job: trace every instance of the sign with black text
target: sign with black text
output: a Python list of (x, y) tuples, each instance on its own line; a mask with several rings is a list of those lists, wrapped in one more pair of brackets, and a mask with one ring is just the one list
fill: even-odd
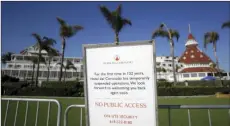
[(139, 126), (143, 125), (148, 126), (157, 126), (157, 102), (155, 78), (156, 79), (154, 72), (153, 47), (151, 44), (144, 44), (138, 45), (132, 44), (134, 45), (115, 46), (107, 47), (85, 48), (85, 70), (86, 92), (88, 116), (88, 126), (115, 126), (119, 125), (126, 126)]

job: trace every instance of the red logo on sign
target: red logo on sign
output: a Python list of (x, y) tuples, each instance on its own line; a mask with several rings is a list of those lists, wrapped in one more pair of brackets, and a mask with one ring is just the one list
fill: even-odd
[(121, 60), (119, 59), (121, 58), (117, 55), (113, 58), (117, 61)]

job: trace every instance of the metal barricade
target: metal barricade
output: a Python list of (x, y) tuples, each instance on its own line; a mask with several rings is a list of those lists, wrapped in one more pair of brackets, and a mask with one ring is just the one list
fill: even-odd
[(48, 109), (47, 116), (46, 125), (49, 126), (50, 111), (51, 107), (51, 103), (55, 103), (56, 104), (58, 108), (57, 113), (57, 126), (60, 126), (61, 110), (61, 106), (59, 102), (60, 101), (58, 101), (54, 99), (42, 99), (26, 98), (1, 98), (2, 101), (7, 101), (6, 112), (5, 110), (4, 125), (2, 126), (6, 126), (7, 117), (10, 101), (17, 101), (15, 114), (14, 117), (14, 126), (16, 126), (17, 120), (18, 110), (20, 101), (21, 102), (26, 102), (26, 108), (25, 115), (24, 126), (28, 125), (27, 124), (27, 118), (29, 102), (37, 102), (36, 113), (35, 126), (37, 126), (38, 122), (39, 105), (40, 102), (48, 102)]
[[(169, 124), (167, 125), (171, 126), (172, 125), (171, 122), (171, 110), (174, 109), (187, 109), (188, 115), (188, 122), (189, 126), (192, 126), (191, 120), (191, 116), (190, 109), (205, 109), (209, 110), (207, 112), (208, 114), (209, 126), (212, 126), (211, 116), (210, 109), (229, 109), (229, 113), (228, 111), (229, 117), (229, 121), (230, 119), (230, 105), (158, 105), (158, 108), (161, 109), (166, 109), (168, 110), (168, 114)], [(67, 126), (68, 120), (67, 122), (68, 117), (69, 116), (67, 116), (70, 109), (71, 108), (79, 108), (81, 109), (80, 114), (81, 114), (80, 119), (80, 126), (82, 126), (82, 109), (85, 108), (85, 105), (79, 105), (75, 104), (77, 105), (72, 105), (68, 106), (65, 110), (64, 117), (64, 126)]]
[(187, 109), (188, 115), (188, 120), (189, 126), (192, 126), (191, 120), (191, 116), (190, 109), (208, 109), (207, 113), (208, 113), (209, 126), (212, 126), (211, 116), (210, 111), (210, 109), (229, 109), (228, 113), (229, 115), (229, 121), (230, 119), (230, 105), (159, 105), (158, 108), (161, 109), (168, 109), (168, 114), (169, 126), (171, 126), (171, 109)]
[(85, 105), (72, 105), (68, 106), (65, 110), (64, 117), (64, 126), (67, 126), (68, 113), (71, 108), (80, 108), (80, 126), (82, 126), (82, 118), (83, 120), (82, 115), (82, 109), (85, 108)]

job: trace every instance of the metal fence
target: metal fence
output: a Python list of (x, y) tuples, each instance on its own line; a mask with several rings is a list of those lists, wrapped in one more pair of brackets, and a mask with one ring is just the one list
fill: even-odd
[[(23, 124), (24, 126), (28, 125), (27, 123), (27, 119), (29, 108), (29, 103), (34, 102), (38, 103), (36, 105), (35, 121), (34, 125), (37, 126), (39, 121), (38, 122), (38, 117), (40, 105), (40, 102), (44, 102), (48, 103), (47, 115), (46, 122), (46, 126), (52, 125), (49, 123), (50, 117), (51, 103), (55, 103), (57, 106), (57, 115), (53, 114), (56, 116), (56, 120), (55, 121), (57, 125), (58, 126), (60, 126), (61, 116), (61, 105), (58, 100), (52, 99), (46, 99), (18, 98), (1, 98), (2, 101), (6, 101), (5, 114), (3, 122), (3, 126), (4, 126), (8, 125), (6, 124), (8, 115), (8, 110), (13, 108), (11, 108), (9, 107), (10, 103), (14, 101), (16, 102), (16, 110), (14, 114), (12, 115), (15, 117), (10, 116), (13, 118), (13, 125), (16, 126), (17, 123), (18, 111), (20, 105), (18, 104), (21, 102), (26, 102), (25, 118)], [(168, 125), (170, 126), (172, 125), (172, 121), (171, 116), (172, 115), (171, 111), (174, 109), (185, 109), (187, 110), (188, 122), (188, 126), (192, 126), (191, 115), (191, 109), (205, 109), (207, 110), (207, 114), (209, 126), (212, 126), (212, 121), (210, 109), (228, 109), (229, 122), (230, 120), (230, 105), (159, 105), (158, 108), (161, 109), (168, 110)], [(80, 114), (80, 120), (79, 125), (82, 126), (83, 124), (84, 117), (83, 116), (85, 105), (74, 104), (72, 105), (67, 106), (64, 112), (64, 118), (63, 120), (64, 126), (68, 126), (68, 115), (69, 111), (73, 108), (77, 108), (80, 109), (80, 113), (76, 113), (76, 114)]]
[(65, 126), (69, 125), (67, 123), (68, 117), (68, 113), (71, 108), (80, 108), (80, 126), (82, 126), (82, 122), (83, 118), (82, 119), (83, 113), (82, 114), (83, 110), (81, 109), (85, 108), (85, 105), (72, 105), (68, 106), (65, 110), (64, 117), (64, 126)]
[[(190, 109), (207, 109), (207, 114), (209, 122), (209, 126), (212, 126), (212, 122), (211, 117), (210, 109), (229, 109), (228, 113), (229, 115), (229, 122), (230, 120), (230, 105), (159, 105), (158, 108), (161, 109), (167, 109), (168, 111), (168, 121), (169, 119), (168, 125), (170, 126), (172, 125), (171, 120), (171, 110), (174, 109), (187, 109), (188, 115), (188, 125), (191, 126), (192, 126), (191, 118), (191, 114)], [(80, 126), (82, 126), (82, 109), (85, 108), (85, 105), (71, 105), (67, 107), (65, 111), (64, 118), (64, 126), (67, 126), (68, 120), (67, 122), (68, 117), (68, 113), (71, 107), (72, 108), (80, 108)]]
[[(51, 107), (51, 103), (55, 103), (57, 106), (58, 107), (57, 112), (57, 120), (56, 122), (57, 126), (60, 126), (61, 110), (61, 106), (59, 102), (60, 101), (58, 101), (54, 99), (43, 99), (21, 98), (1, 98), (2, 101), (7, 101), (6, 109), (5, 114), (3, 126), (6, 126), (8, 111), (10, 102), (15, 101), (17, 102), (16, 106), (16, 110), (14, 116), (14, 126), (16, 126), (17, 122), (18, 110), (20, 101), (21, 102), (26, 102), (26, 108), (25, 113), (24, 126), (28, 125), (27, 124), (28, 109), (30, 101), (31, 102), (37, 102), (36, 109), (36, 113), (35, 124), (33, 125), (37, 126), (38, 122), (39, 107), (39, 103), (42, 102), (48, 102), (48, 106), (47, 115), (46, 125), (49, 126), (50, 111)], [(11, 107), (10, 109), (12, 109)]]
[(230, 105), (159, 105), (159, 107), (158, 105), (159, 109), (168, 109), (168, 118), (169, 122), (168, 125), (171, 126), (172, 122), (171, 124), (171, 110), (174, 109), (187, 109), (188, 115), (188, 122), (189, 126), (192, 126), (191, 120), (191, 116), (190, 109), (207, 109), (207, 114), (209, 122), (209, 126), (212, 126), (212, 122), (211, 118), (210, 109), (229, 109), (228, 113), (229, 115), (229, 121), (230, 119)]

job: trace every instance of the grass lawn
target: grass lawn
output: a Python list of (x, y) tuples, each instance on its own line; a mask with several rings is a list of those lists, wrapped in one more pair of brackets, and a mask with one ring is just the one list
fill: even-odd
[[(224, 98), (207, 97), (193, 98), (162, 98), (160, 97), (158, 101), (159, 104), (178, 104), (195, 105), (193, 104), (200, 105), (206, 105), (210, 104), (215, 105), (226, 105), (230, 104), (230, 99)], [(212, 122), (212, 126), (230, 126), (230, 117), (228, 114), (228, 110), (224, 109), (222, 110), (210, 110), (211, 114)], [(207, 110), (190, 110), (191, 116), (192, 126), (208, 126), (209, 124), (208, 119), (208, 115)], [(187, 110), (183, 109), (184, 110), (172, 110), (171, 112), (172, 122), (172, 126), (188, 126), (188, 117)], [(79, 98), (68, 98), (46, 97), (38, 97), (41, 98), (48, 98), (55, 99), (59, 100), (62, 106), (62, 110), (61, 125), (63, 125), (63, 116), (65, 108), (69, 105), (74, 104), (83, 104), (85, 99)], [(48, 103), (40, 103), (39, 106), (40, 106), (38, 115), (37, 126), (45, 126), (47, 119), (47, 113)], [(69, 115), (68, 122), (68, 126), (80, 126), (80, 109), (73, 109), (69, 112), (68, 117)], [(36, 110), (36, 102), (30, 102), (29, 106), (27, 118), (27, 126), (31, 126), (35, 124)], [(25, 117), (26, 102), (19, 102), (17, 121), (16, 126), (23, 126)], [(16, 102), (10, 102), (8, 111), (7, 122), (6, 126), (13, 126), (14, 122), (14, 118), (16, 107)], [(168, 110), (164, 110), (160, 109), (159, 112), (159, 120), (160, 126), (168, 126)], [(53, 104), (51, 104), (50, 118), (49, 122), (49, 126), (56, 126), (56, 117), (57, 111), (56, 113), (57, 107)], [(6, 106), (6, 102), (2, 101), (1, 106), (1, 125), (3, 126)], [(83, 120), (83, 125), (85, 125), (85, 120)]]

